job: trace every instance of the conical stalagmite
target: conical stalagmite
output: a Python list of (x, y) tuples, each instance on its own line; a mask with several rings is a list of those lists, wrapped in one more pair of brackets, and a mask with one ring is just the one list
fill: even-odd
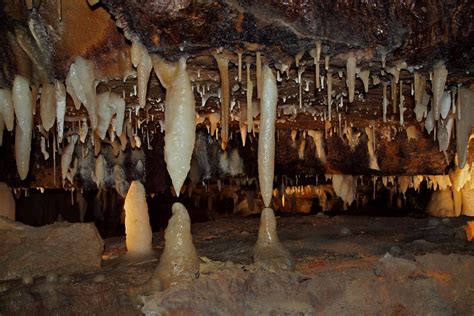
[(294, 269), (294, 263), (290, 254), (286, 249), (279, 241), (276, 230), (276, 221), (273, 210), (269, 208), (272, 197), (274, 173), (275, 153), (275, 130), (276, 110), (278, 98), (276, 79), (271, 69), (265, 65), (262, 74), (262, 85), (260, 131), (258, 146), (258, 169), (260, 188), (262, 197), (265, 207), (262, 212), (260, 223), (259, 234), (255, 248), (253, 257), (256, 264), (265, 266), (271, 269)]
[(145, 187), (140, 182), (135, 180), (131, 184), (125, 199), (124, 210), (125, 208), (125, 227), (127, 251), (129, 255), (145, 255), (152, 252), (152, 232), (149, 221), (148, 207), (146, 201)]
[(253, 251), (253, 260), (255, 264), (269, 269), (280, 270), (278, 269), (290, 270), (294, 270), (295, 266), (295, 262), (290, 253), (283, 245), (280, 241), (277, 233), (276, 222), (274, 211), (270, 208), (264, 208), (261, 215), (260, 224), (258, 235), (258, 239)]
[(192, 241), (191, 228), (191, 222), (187, 211), (183, 204), (179, 203), (174, 203), (172, 207), (172, 216), (169, 221), (164, 235), (165, 241), (165, 247), (158, 266), (154, 272), (151, 280), (153, 289), (165, 289), (179, 282), (192, 280), (198, 277), (200, 261)]

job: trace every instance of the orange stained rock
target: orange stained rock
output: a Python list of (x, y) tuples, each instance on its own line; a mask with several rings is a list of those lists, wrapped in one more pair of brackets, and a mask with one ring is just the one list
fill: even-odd
[(466, 232), (467, 240), (470, 241), (474, 239), (474, 221), (469, 221), (468, 220), (467, 225), (464, 226), (464, 228)]

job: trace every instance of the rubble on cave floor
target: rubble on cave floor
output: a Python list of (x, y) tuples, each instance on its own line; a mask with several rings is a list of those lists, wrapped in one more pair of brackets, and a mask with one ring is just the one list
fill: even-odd
[(259, 314), (282, 313), (310, 315), (316, 313), (341, 314), (418, 314), (431, 313), (470, 315), (474, 312), (474, 279), (470, 278), (474, 261), (474, 243), (467, 241), (463, 228), (469, 219), (465, 217), (437, 220), (430, 218), (343, 216), (311, 215), (278, 218), (279, 239), (290, 251), (296, 262), (296, 271), (277, 271), (254, 266), (251, 261), (259, 224), (258, 218), (222, 218), (192, 226), (194, 244), (201, 259), (200, 277), (196, 281), (182, 283), (165, 291), (143, 292), (141, 287), (152, 275), (164, 246), (162, 232), (155, 234), (153, 246), (156, 255), (133, 261), (127, 260), (122, 256), (126, 253), (124, 237), (106, 239), (102, 267), (91, 273), (37, 277), (28, 282), (17, 280), (0, 282), (0, 313), (7, 315), (15, 313), (29, 314), (36, 313), (138, 314), (142, 313), (159, 314)]

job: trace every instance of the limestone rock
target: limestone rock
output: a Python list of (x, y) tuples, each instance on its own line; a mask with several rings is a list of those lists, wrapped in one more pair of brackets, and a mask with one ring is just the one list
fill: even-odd
[(104, 243), (94, 224), (86, 223), (57, 223), (40, 227), (32, 227), (0, 217), (0, 272), (0, 280), (20, 278), (26, 275), (37, 276), (44, 276), (52, 272), (60, 274), (65, 273), (75, 273), (93, 270), (100, 267)]

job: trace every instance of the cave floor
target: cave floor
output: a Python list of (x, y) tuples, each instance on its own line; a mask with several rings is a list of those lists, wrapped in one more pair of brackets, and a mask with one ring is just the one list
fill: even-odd
[(315, 314), (340, 315), (378, 314), (389, 315), (474, 315), (474, 241), (468, 243), (461, 227), (470, 219), (464, 217), (447, 219), (396, 217), (335, 216), (311, 215), (278, 218), (279, 237), (296, 259), (296, 272), (274, 271), (257, 268), (251, 264), (252, 249), (257, 237), (259, 219), (228, 217), (192, 225), (194, 243), (202, 260), (200, 277), (195, 281), (178, 285), (165, 291), (143, 294), (139, 286), (148, 280), (157, 264), (164, 245), (163, 232), (154, 233), (154, 248), (157, 253), (150, 257), (132, 260), (124, 258), (125, 251), (124, 238), (107, 238), (102, 269), (86, 274), (41, 278), (36, 278), (32, 284), (24, 284), (19, 280), (0, 282), (0, 315), (41, 314), (99, 314), (132, 315), (141, 313), (183, 315), (283, 315), (311, 315)]

